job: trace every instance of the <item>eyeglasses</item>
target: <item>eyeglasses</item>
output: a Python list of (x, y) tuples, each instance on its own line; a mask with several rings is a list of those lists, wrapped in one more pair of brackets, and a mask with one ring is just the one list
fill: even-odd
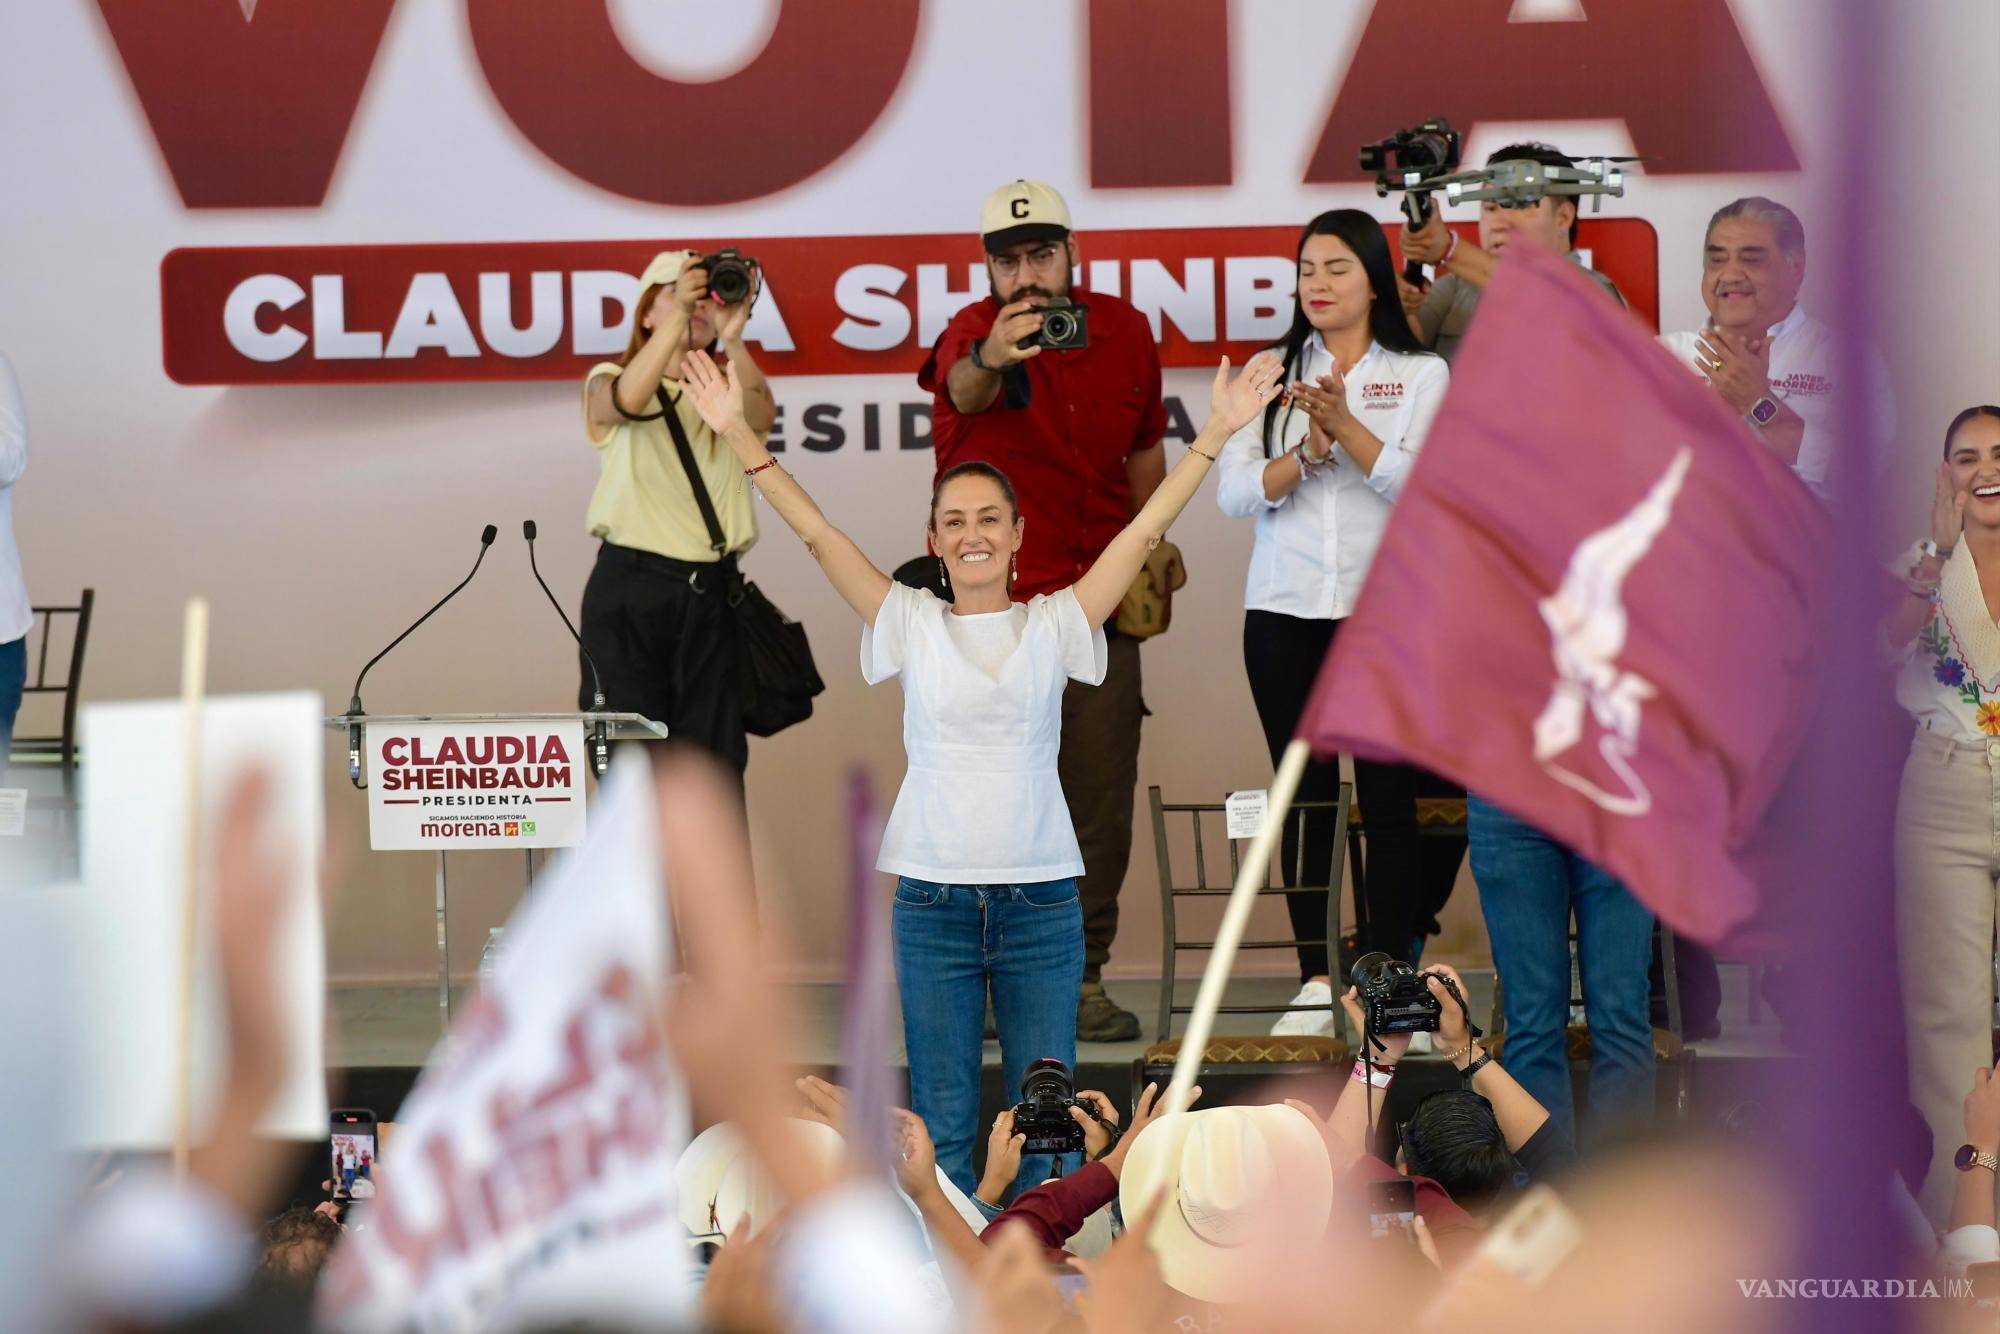
[(988, 255), (989, 262), (996, 273), (1004, 277), (1011, 277), (1018, 273), (1023, 264), (1037, 271), (1048, 271), (1064, 252), (1064, 248), (1053, 244), (1046, 244), (1024, 254)]

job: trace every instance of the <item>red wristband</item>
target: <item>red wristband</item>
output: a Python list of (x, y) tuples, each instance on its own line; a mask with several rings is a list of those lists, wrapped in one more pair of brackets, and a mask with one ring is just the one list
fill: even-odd
[(1456, 232), (1449, 233), (1450, 238), (1447, 249), (1434, 266), (1439, 273), (1444, 273), (1455, 251), (1458, 240)]

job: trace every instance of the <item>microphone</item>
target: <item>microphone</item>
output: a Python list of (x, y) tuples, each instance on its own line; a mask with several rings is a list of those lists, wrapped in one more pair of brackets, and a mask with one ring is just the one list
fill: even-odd
[[(489, 523), (482, 531), (480, 551), (471, 570), (463, 580), (364, 665), (357, 677), (348, 709), (343, 717), (357, 720), (365, 715), (361, 698), (361, 687), (368, 671), (469, 584), (483, 561), (484, 556), (497, 537), (497, 527)], [(351, 720), (348, 725), (348, 757), (350, 782), (358, 789), (367, 785), (361, 780), (361, 723)]]
[[(538, 530), (534, 519), (523, 520), (522, 530), (529, 552), (531, 572), (572, 637), (591, 672), (593, 683), (593, 711), (602, 712), (607, 707), (600, 676), (593, 658), (560, 603), (539, 572), (534, 545)], [(605, 722), (600, 719), (594, 724), (591, 741), (594, 772), (602, 779), (608, 768), (608, 748)]]

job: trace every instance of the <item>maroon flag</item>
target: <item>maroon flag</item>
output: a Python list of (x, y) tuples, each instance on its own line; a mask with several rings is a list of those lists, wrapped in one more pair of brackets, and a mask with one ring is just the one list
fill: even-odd
[(1768, 821), (1815, 705), (1813, 633), (1830, 528), (1815, 498), (1722, 402), (1564, 259), (1530, 246), (1511, 246), (1453, 369), (1452, 387), (1393, 515), (1356, 610), (1323, 670), (1299, 733), (1317, 749), (1408, 760), (1458, 781), (1616, 874), (1671, 927), (1703, 941), (1744, 940), (1774, 848)]

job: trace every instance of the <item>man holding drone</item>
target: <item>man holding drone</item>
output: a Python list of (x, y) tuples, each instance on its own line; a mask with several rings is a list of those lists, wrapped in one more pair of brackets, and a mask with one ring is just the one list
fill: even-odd
[[(1449, 361), (1472, 321), (1480, 296), (1513, 234), (1526, 233), (1547, 248), (1576, 260), (1574, 249), (1580, 198), (1574, 193), (1555, 193), (1547, 187), (1562, 188), (1550, 179), (1533, 189), (1534, 173), (1527, 164), (1574, 173), (1578, 164), (1569, 156), (1545, 144), (1527, 143), (1503, 147), (1488, 157), (1487, 168), (1497, 185), (1512, 180), (1522, 183), (1518, 192), (1481, 189), (1476, 194), (1514, 193), (1533, 196), (1531, 203), (1492, 197), (1480, 199), (1479, 247), (1464, 246), (1446, 227), (1439, 212), (1433, 208), (1420, 228), (1404, 224), (1399, 241), (1405, 259), (1433, 266), (1440, 276), (1425, 290), (1406, 282), (1399, 285), (1412, 326), (1421, 341)], [(1615, 285), (1600, 273), (1586, 268), (1592, 279), (1619, 304), (1626, 304)]]
[[(1648, 1116), (1653, 1101), (1654, 1057), (1648, 1002), (1653, 915), (1621, 882), (1538, 829), (1475, 793), (1468, 800), (1468, 845), (1497, 971), (1508, 982), (1502, 993), (1508, 1036), (1507, 1071), (1548, 1110), (1552, 1121), (1573, 1141), (1575, 1119), (1565, 1043), (1571, 978), (1567, 928), (1573, 914), (1592, 1039), (1591, 1102), (1599, 1126), (1615, 1134), (1621, 1123)], [(1399, 242), (1405, 259), (1433, 266), (1438, 276), (1427, 290), (1398, 279), (1407, 315), (1420, 340), (1449, 361), (1469, 327), (1498, 260), (1518, 233), (1581, 264), (1573, 249), (1580, 194), (1623, 193), (1616, 172), (1586, 167), (1546, 144), (1506, 146), (1489, 156), (1485, 171), (1426, 177), (1422, 187), (1480, 202), (1479, 247), (1464, 246), (1445, 226), (1436, 208), (1405, 207), (1424, 221), (1403, 227)], [(1593, 281), (1622, 306), (1624, 299), (1610, 279), (1586, 267)], [(1448, 150), (1439, 164), (1449, 172), (1457, 153)]]

